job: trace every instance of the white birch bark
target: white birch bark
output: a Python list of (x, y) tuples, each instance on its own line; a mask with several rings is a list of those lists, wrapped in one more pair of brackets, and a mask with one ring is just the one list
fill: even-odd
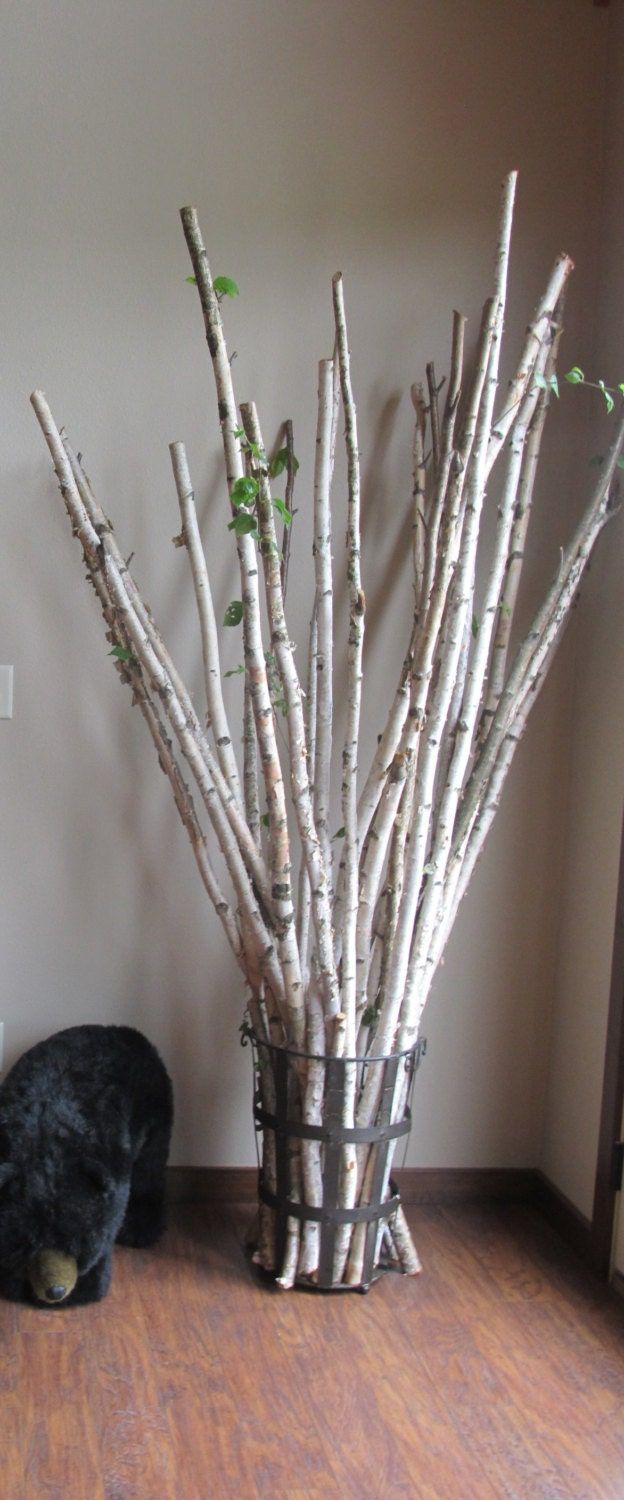
[(257, 744), (253, 703), (248, 678), (245, 671), (243, 706), (243, 773), (245, 816), (252, 837), (258, 849), (262, 846), (257, 757)]
[(533, 496), (545, 421), (551, 396), (551, 381), (556, 369), (557, 354), (562, 331), (562, 296), (555, 313), (554, 336), (544, 369), (545, 385), (538, 393), (536, 409), (531, 420), (523, 452), (521, 476), (504, 581), (501, 593), (497, 626), (492, 651), (486, 695), (480, 725), (480, 739), (486, 736), (504, 684), (508, 653), (524, 558), (525, 543), (532, 509)]
[(219, 642), (209, 577), (197, 517), (194, 492), (191, 481), (185, 446), (181, 441), (169, 444), (172, 465), (180, 509), (182, 525), (181, 539), (188, 552), (199, 620), (208, 721), (214, 735), (217, 755), (221, 769), (242, 814), (243, 804), (238, 770), (222, 693)]
[[(444, 892), (444, 883), (456, 815), (462, 792), (483, 693), (483, 687), (498, 610), (502, 585), (506, 567), (526, 436), (537, 403), (538, 387), (533, 385), (525, 396), (513, 430), (507, 474), (500, 503), (495, 551), (467, 676), (462, 708), (458, 721), (457, 732), (446, 784), (438, 812), (430, 857), (432, 869), (424, 894), (417, 930), (415, 948), (410, 960), (413, 971), (413, 984), (418, 991), (419, 977), (426, 963), (430, 940)], [(538, 366), (543, 370), (546, 350)], [(474, 556), (476, 561), (477, 536), (474, 547)], [(464, 632), (469, 623), (464, 616)], [(474, 578), (474, 565), (470, 564), (471, 573)]]
[[(365, 602), (360, 569), (360, 467), (356, 411), (351, 382), (350, 358), (341, 273), (336, 273), (332, 282), (336, 337), (345, 427), (348, 479), (347, 542), (347, 575), (349, 610), (346, 693), (347, 697), (346, 725), (342, 759), (342, 810), (344, 829), (343, 857), (344, 877), (340, 907), (341, 929), (341, 1016), (334, 1038), (335, 1054), (354, 1058), (356, 1042), (356, 931), (358, 904), (358, 884), (359, 846), (357, 804), (357, 782)], [(354, 1204), (356, 1188), (356, 1155), (353, 1145), (343, 1146), (340, 1188), (340, 1204), (349, 1210)], [(347, 1128), (354, 1126), (357, 1078), (354, 1062), (345, 1064), (344, 1079), (343, 1125)], [(341, 1281), (347, 1255), (350, 1235), (349, 1226), (340, 1226), (336, 1234), (334, 1260), (334, 1280)]]
[[(260, 761), (263, 770), (269, 827), (269, 845), (271, 860), (271, 895), (276, 926), (276, 940), (282, 970), (293, 1046), (301, 1047), (305, 1032), (301, 972), (296, 940), (291, 882), (291, 862), (285, 792), (274, 724), (262, 639), (256, 549), (250, 535), (238, 534), (236, 539), (241, 575), (245, 663), (254, 711)], [(238, 424), (230, 364), (227, 353), (218, 298), (214, 290), (207, 256), (195, 209), (184, 208), (181, 216), (204, 317), (206, 336), (213, 367), (229, 492), (245, 472), (239, 440), (236, 436)]]
[(330, 784), (333, 712), (333, 596), (331, 515), (330, 504), (334, 365), (332, 360), (322, 360), (319, 365), (318, 408), (314, 486), (314, 558), (317, 635), (316, 652), (316, 746), (314, 780), (314, 819), (326, 869), (330, 901), (332, 896), (332, 855), (329, 824), (330, 816)]
[(515, 419), (519, 405), (530, 381), (539, 348), (543, 341), (574, 264), (569, 256), (562, 253), (557, 258), (544, 294), (537, 307), (527, 330), (524, 344), (516, 371), (509, 383), (504, 402), (503, 409), (493, 425), (488, 450), (486, 470), (489, 475)]
[(208, 773), (256, 887), (266, 906), (270, 907), (270, 891), (266, 866), (254, 843), (233, 790), (224, 776), (208, 742), (187, 689), (156, 626), (154, 619), (141, 594), (117, 543), (113, 528), (103, 511), (82, 466), (77, 459), (65, 436), (62, 441), (72, 472), (77, 491), (104, 550), (109, 552), (121, 579), (130, 603), (170, 683), (172, 698), (176, 697), (180, 715), (184, 718)]
[(414, 432), (412, 452), (412, 549), (414, 584), (414, 607), (417, 615), (422, 601), (424, 582), (426, 522), (426, 475), (425, 452), (426, 414), (422, 383), (414, 383), (411, 388), (411, 397), (415, 415)]
[[(311, 788), (315, 785), (317, 718), (317, 668), (316, 664), (318, 641), (316, 599), (313, 608), (309, 631), (307, 689), (304, 719), (308, 758), (308, 771)], [(307, 1001), (310, 976), (311, 907), (311, 890), (309, 872), (305, 859), (301, 857), (300, 861), (297, 908), (297, 934)]]
[[(415, 793), (416, 813), (405, 873), (404, 887), (376, 1034), (376, 1045), (382, 1053), (392, 1049), (407, 980), (413, 932), (427, 853), (436, 773), (441, 737), (451, 700), (473, 580), (483, 494), (482, 476), (496, 390), (500, 339), (502, 332), (513, 205), (516, 176), (511, 174), (504, 186), (496, 260), (495, 295), (484, 312), (477, 372), (463, 434), (464, 471), (468, 462), (466, 503), (453, 589), (455, 601), (448, 626), (446, 655), (435, 690), (425, 743), (419, 754)], [(456, 564), (451, 548), (458, 530), (456, 498), (452, 513), (451, 544), (444, 552), (437, 571), (437, 609), (432, 623), (428, 620), (424, 635), (429, 647), (420, 672), (414, 674), (418, 690), (416, 723), (423, 724), (433, 662), (433, 653), (442, 619), (448, 584)], [(358, 1122), (367, 1123), (374, 1117), (380, 1088), (377, 1078), (369, 1073), (358, 1111)]]
[[(264, 573), (271, 641), (285, 693), (290, 763), (290, 787), (302, 851), (309, 872), (321, 978), (325, 989), (327, 1006), (331, 1010), (337, 1007), (338, 984), (334, 965), (329, 884), (314, 820), (308, 763), (302, 694), (285, 617), (272, 501), (266, 468), (260, 467), (257, 474), (259, 484), (258, 521), (260, 536), (260, 551)], [(262, 449), (262, 436), (253, 404), (242, 404), (241, 413), (248, 439)]]

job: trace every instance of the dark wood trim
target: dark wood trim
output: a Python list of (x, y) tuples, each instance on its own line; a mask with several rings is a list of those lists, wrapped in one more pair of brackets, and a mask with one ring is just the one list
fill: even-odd
[[(451, 1169), (402, 1168), (394, 1173), (403, 1203), (407, 1208), (420, 1205), (458, 1205), (479, 1202), (525, 1202), (535, 1206), (563, 1241), (589, 1266), (604, 1273), (596, 1261), (591, 1222), (540, 1172), (533, 1169)], [(170, 1203), (204, 1203), (208, 1205), (254, 1205), (257, 1201), (257, 1169), (253, 1167), (172, 1167), (167, 1171), (167, 1192)]]
[(450, 1169), (402, 1168), (394, 1172), (402, 1201), (405, 1206), (424, 1204), (472, 1202), (482, 1200), (525, 1200), (533, 1198), (535, 1173), (528, 1169)]
[(615, 1269), (612, 1274), (610, 1285), (619, 1298), (624, 1299), (624, 1274)]
[(252, 1167), (198, 1167), (170, 1166), (167, 1170), (167, 1195), (169, 1202), (202, 1202), (218, 1204), (254, 1203), (257, 1199), (258, 1171)]
[(593, 1261), (602, 1276), (608, 1276), (612, 1251), (616, 1195), (616, 1190), (613, 1179), (613, 1158), (614, 1146), (620, 1135), (624, 1094), (624, 832), (621, 846), (612, 961), (599, 1142), (592, 1220)]
[(550, 1180), (541, 1171), (534, 1171), (533, 1176), (533, 1187), (532, 1198), (535, 1205), (550, 1225), (559, 1235), (586, 1263), (597, 1269), (595, 1261), (592, 1224)]
[[(454, 1203), (494, 1199), (507, 1200), (516, 1199), (531, 1200), (534, 1195), (536, 1174), (530, 1170), (502, 1169), (436, 1169), (404, 1168), (397, 1170), (395, 1174), (402, 1200), (406, 1206), (429, 1203)], [(255, 1203), (257, 1196), (257, 1169), (252, 1167), (169, 1167), (167, 1187), (169, 1202), (202, 1202), (218, 1204)]]

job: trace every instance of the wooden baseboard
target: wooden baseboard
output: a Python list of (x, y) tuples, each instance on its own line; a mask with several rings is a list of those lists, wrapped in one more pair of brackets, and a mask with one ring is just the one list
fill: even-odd
[(497, 1200), (527, 1199), (532, 1197), (534, 1172), (527, 1169), (482, 1169), (402, 1168), (394, 1173), (404, 1205), (456, 1203), (499, 1199)]
[[(497, 1199), (503, 1200), (532, 1198), (535, 1174), (530, 1170), (502, 1169), (438, 1169), (402, 1168), (394, 1173), (404, 1205), (463, 1202)], [(257, 1192), (257, 1169), (250, 1167), (181, 1167), (168, 1167), (167, 1191), (170, 1202), (244, 1203), (256, 1201)]]
[[(604, 1270), (597, 1262), (591, 1222), (539, 1171), (534, 1169), (449, 1169), (403, 1168), (396, 1171), (395, 1176), (404, 1206), (456, 1204), (484, 1201), (523, 1201), (532, 1203), (565, 1243), (591, 1267), (604, 1275)], [(170, 1203), (201, 1202), (208, 1204), (254, 1204), (257, 1200), (257, 1169), (253, 1167), (197, 1167), (171, 1166), (167, 1173), (167, 1195)]]
[(611, 1286), (613, 1290), (619, 1298), (624, 1299), (624, 1274), (618, 1270), (614, 1269), (611, 1276)]
[(534, 1187), (532, 1196), (534, 1203), (548, 1222), (574, 1251), (588, 1264), (596, 1269), (596, 1255), (591, 1223), (545, 1175), (537, 1170), (533, 1173)]
[(167, 1170), (167, 1198), (170, 1203), (191, 1202), (202, 1202), (218, 1204), (253, 1203), (257, 1198), (258, 1171), (254, 1167), (199, 1167), (169, 1166)]

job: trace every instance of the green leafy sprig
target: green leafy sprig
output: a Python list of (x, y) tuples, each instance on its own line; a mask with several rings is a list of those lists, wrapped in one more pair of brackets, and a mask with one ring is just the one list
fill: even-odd
[[(212, 282), (213, 289), (219, 301), (225, 296), (233, 298), (239, 295), (239, 288), (236, 282), (228, 276), (221, 275), (214, 278)], [(187, 283), (193, 285), (197, 285), (197, 278), (191, 275), (185, 278)]]

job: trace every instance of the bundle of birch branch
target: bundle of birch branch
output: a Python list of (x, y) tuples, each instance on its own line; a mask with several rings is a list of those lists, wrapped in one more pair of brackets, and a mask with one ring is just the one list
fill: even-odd
[[(314, 597), (306, 681), (300, 679), (284, 610), (295, 460), (290, 430), (276, 461), (269, 461), (255, 406), (237, 403), (222, 322), (222, 293), (214, 286), (195, 209), (181, 211), (212, 364), (241, 585), (240, 615), (244, 646), (242, 775), (224, 706), (217, 623), (184, 444), (169, 448), (182, 521), (177, 543), (187, 549), (198, 615), (205, 677), (206, 712), (197, 710), (137, 585), (82, 464), (38, 390), (31, 399), (50, 451), (67, 510), (103, 613), (118, 671), (142, 712), (192, 845), (200, 876), (242, 973), (251, 1025), (257, 1039), (299, 1053), (289, 1110), (309, 1126), (323, 1126), (325, 1058), (346, 1058), (342, 1115), (345, 1129), (374, 1125), (380, 1101), (377, 1074), (358, 1065), (367, 1056), (410, 1051), (417, 1041), (422, 1012), (456, 915), (496, 811), (507, 772), (565, 624), (591, 550), (610, 512), (612, 480), (624, 437), (621, 420), (584, 513), (561, 557), (557, 572), (525, 638), (511, 650), (513, 624), (546, 414), (553, 387), (564, 292), (573, 262), (559, 255), (527, 329), (517, 365), (500, 401), (497, 396), (515, 182), (514, 173), (504, 183), (492, 292), (483, 309), (476, 354), (464, 368), (464, 317), (455, 312), (444, 404), (433, 365), (410, 393), (415, 411), (410, 526), (414, 600), (392, 701), (366, 775), (357, 764), (364, 688), (365, 597), (360, 574), (360, 456), (341, 275), (333, 277), (334, 354), (319, 364), (314, 502)], [(334, 634), (331, 489), (337, 433), (342, 426), (347, 449), (346, 581), (348, 596), (346, 726), (341, 743), (341, 843), (331, 838)], [(274, 1214), (263, 1204), (257, 1255), (283, 1286), (318, 1275), (319, 1220), (292, 1215), (277, 1265)], [(323, 1202), (323, 1141), (305, 1134), (291, 1154), (290, 1202)], [(338, 1201), (345, 1210), (368, 1202), (373, 1150), (347, 1142), (342, 1149)], [(360, 1283), (365, 1227), (344, 1222), (335, 1236), (333, 1283)], [(393, 1248), (404, 1270), (420, 1267), (400, 1206), (391, 1229)], [(495, 537), (485, 564), (479, 546), (488, 487), (497, 464)], [(391, 1120), (405, 1113), (408, 1070), (398, 1071)], [(281, 467), (287, 478), (286, 503), (272, 498), (272, 479)], [(208, 821), (222, 860), (217, 873), (205, 829)], [(264, 1174), (271, 1185), (274, 1152), (265, 1140)], [(270, 1069), (264, 1071), (265, 1105), (272, 1107)], [(478, 561), (481, 577), (478, 622), (474, 597)], [(277, 729), (277, 714), (286, 726), (287, 751)], [(392, 1155), (390, 1148), (382, 1188), (386, 1193)]]

